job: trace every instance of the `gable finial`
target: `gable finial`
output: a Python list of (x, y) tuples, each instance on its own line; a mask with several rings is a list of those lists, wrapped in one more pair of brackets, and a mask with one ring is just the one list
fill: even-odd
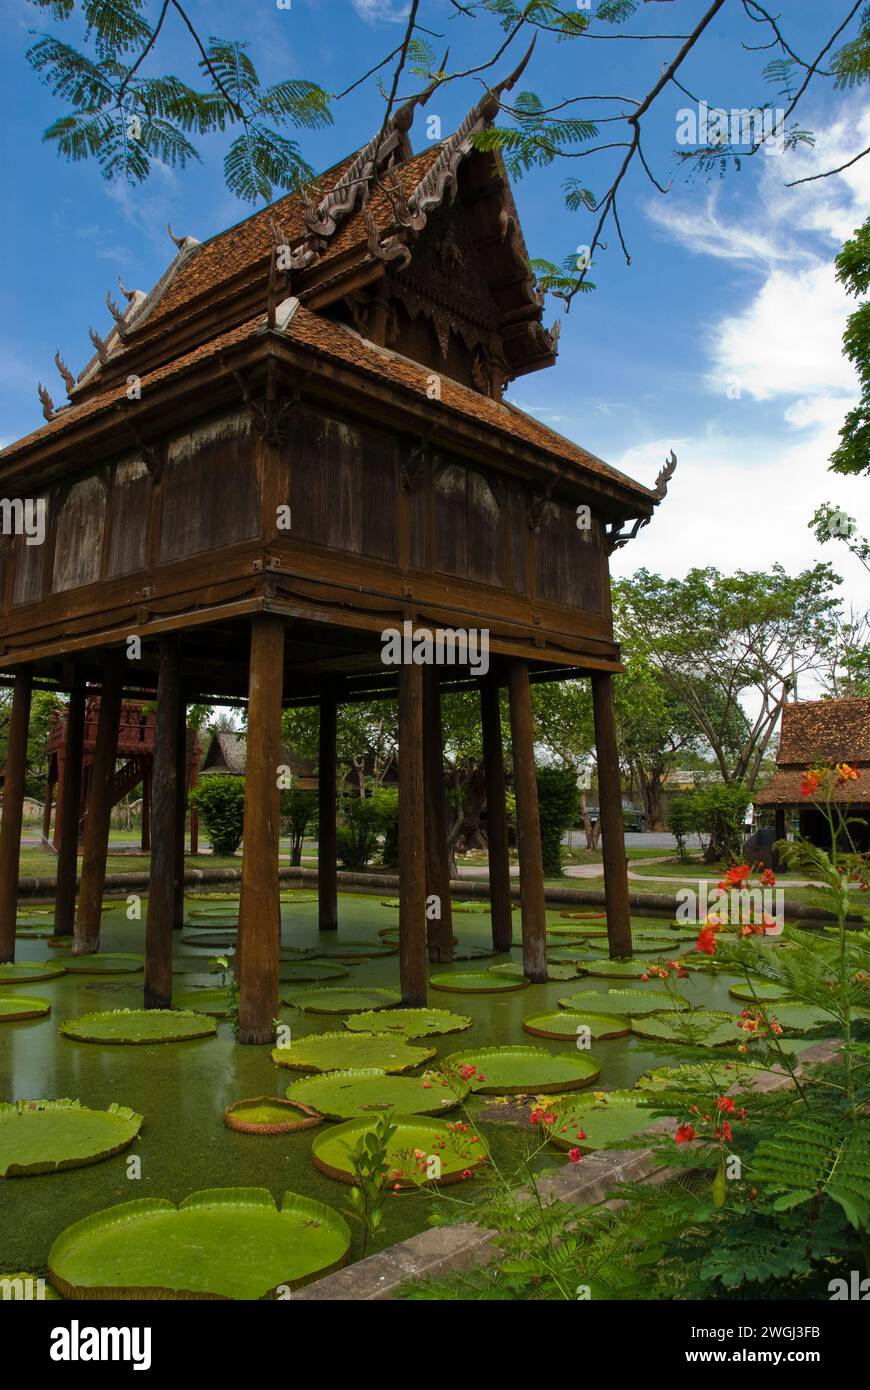
[(74, 376), (65, 363), (58, 350), (55, 354), (54, 358), (54, 362), (65, 384), (69, 396), (76, 386), (76, 381)]
[(88, 331), (90, 339), (96, 349), (100, 363), (105, 364), (108, 359), (108, 352), (105, 340), (91, 327)]
[(54, 404), (51, 397), (48, 392), (47, 388), (40, 382), (38, 385), (38, 396), (42, 406), (43, 417), (50, 422), (54, 416), (55, 410)]

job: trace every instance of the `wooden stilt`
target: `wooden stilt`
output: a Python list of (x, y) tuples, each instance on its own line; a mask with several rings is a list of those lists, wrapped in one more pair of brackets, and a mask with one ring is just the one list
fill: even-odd
[(334, 695), (324, 694), (320, 700), (318, 779), (319, 818), (318, 841), (318, 871), (319, 931), (336, 931), (338, 926), (337, 909), (337, 831), (336, 826), (337, 748), (337, 705)]
[(22, 827), (28, 736), (32, 691), (33, 672), (30, 666), (16, 672), (9, 727), (3, 797), (2, 820), (0, 824), (0, 963), (14, 962), (21, 831)]
[(422, 726), (422, 667), (404, 663), (399, 669), (399, 827), (400, 973), (402, 1000), (406, 1006), (423, 1007), (427, 1002), (428, 972), (425, 907), (426, 893), (426, 853), (424, 817)]
[(145, 941), (145, 977), (144, 1000), (145, 1008), (165, 1008), (171, 1006), (172, 986), (172, 933), (175, 905), (175, 862), (177, 851), (175, 824), (177, 763), (176, 749), (179, 712), (182, 707), (179, 646), (176, 637), (166, 637), (161, 641), (160, 648), (153, 769), (151, 838), (152, 845)]
[(103, 896), (110, 831), (113, 789), (123, 691), (121, 668), (111, 657), (104, 665), (98, 727), (89, 783), (82, 860), (81, 882), (73, 948), (74, 954), (89, 954), (99, 951)]
[(46, 783), (46, 788), (43, 815), (42, 840), (44, 845), (49, 845), (51, 842), (50, 838), (51, 832), (52, 812), (53, 783), (49, 777)]
[(481, 709), (486, 790), (488, 854), (492, 939), (494, 950), (509, 951), (512, 943), (512, 909), (502, 729), (498, 678), (491, 672), (481, 684)]
[(532, 710), (528, 663), (514, 660), (510, 667), (509, 684), (514, 776), (517, 807), (517, 827), (520, 880), (524, 974), (533, 982), (544, 982), (548, 979), (546, 949), (546, 917)]
[[(66, 772), (66, 760), (65, 749), (60, 749), (57, 755), (57, 783), (55, 803), (54, 825), (52, 840), (55, 849), (59, 851), (61, 842), (64, 807), (64, 788)], [(75, 820), (78, 818), (78, 808), (76, 808)], [(81, 794), (81, 789), (79, 785), (79, 797)]]
[(54, 935), (70, 935), (74, 932), (78, 859), (79, 823), (84, 738), (85, 694), (83, 686), (75, 685), (71, 692), (67, 710), (65, 746), (59, 764), (58, 795), (56, 819), (60, 826), (60, 836), (58, 856)]
[[(423, 712), (422, 717), (426, 854), (427, 932), (429, 960), (435, 962), (449, 962), (453, 960), (453, 933), (447, 837), (447, 813), (443, 765), (443, 737), (439, 669), (433, 665), (423, 668)], [(434, 897), (437, 916), (428, 916), (429, 903)]]
[(140, 846), (142, 853), (150, 853), (151, 845), (151, 809), (152, 775), (151, 770), (146, 769), (143, 775), (141, 817), (141, 827)]
[(239, 926), (240, 967), (239, 1042), (262, 1045), (273, 1040), (273, 1022), (278, 1006), (279, 878), (280, 792), (277, 781), (283, 758), (281, 726), (283, 683), (284, 623), (281, 617), (263, 613), (251, 619), (251, 638), (242, 881)]
[(632, 943), (620, 773), (611, 677), (609, 672), (591, 675), (596, 745), (600, 816), (609, 948), (612, 959), (632, 955)]
[(175, 830), (173, 929), (179, 930), (183, 927), (184, 913), (185, 836), (187, 804), (187, 783), (189, 760), (189, 748), (185, 701), (182, 696), (179, 703), (175, 745), (176, 767), (174, 826)]

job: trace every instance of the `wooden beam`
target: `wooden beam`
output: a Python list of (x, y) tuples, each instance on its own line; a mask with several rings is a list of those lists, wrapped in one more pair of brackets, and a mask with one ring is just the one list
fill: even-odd
[(32, 693), (33, 669), (27, 666), (16, 675), (9, 726), (3, 797), (2, 820), (0, 824), (0, 964), (14, 962), (20, 849), (27, 756), (27, 745)]
[(606, 674), (591, 676), (597, 759), (597, 766), (608, 938), (611, 959), (632, 956), (632, 942), (620, 772), (612, 690), (612, 678)]
[(320, 699), (318, 778), (319, 819), (318, 834), (318, 923), (320, 931), (336, 931), (338, 926), (337, 903), (337, 829), (336, 825), (337, 805), (337, 704), (334, 695), (324, 694)]
[(426, 901), (426, 856), (423, 789), (423, 768), (422, 667), (403, 663), (399, 675), (399, 820), (400, 978), (403, 1005), (423, 1008), (427, 1002), (428, 972), (425, 905)]
[(444, 782), (443, 741), (441, 699), (438, 667), (431, 665), (423, 668), (423, 705), (422, 722), (424, 774), (424, 808), (426, 847), (426, 886), (427, 900), (436, 899), (437, 916), (427, 917), (428, 952), (430, 961), (443, 963), (453, 961), (453, 933), (447, 836), (447, 809)]
[(60, 831), (58, 853), (54, 935), (60, 936), (72, 935), (74, 931), (78, 861), (79, 827), (80, 818), (85, 710), (86, 699), (83, 685), (74, 685), (70, 695), (67, 711), (65, 747), (59, 765), (64, 770), (59, 782), (56, 817)]
[(111, 653), (105, 660), (101, 690), (98, 728), (88, 787), (88, 796), (83, 845), (81, 881), (73, 947), (73, 954), (90, 954), (99, 951), (103, 899), (111, 817), (113, 788), (123, 691), (121, 666)]
[(177, 841), (175, 826), (177, 795), (177, 732), (182, 704), (180, 674), (180, 649), (176, 637), (166, 637), (161, 641), (151, 796), (151, 862), (145, 936), (145, 967), (144, 1000), (145, 1008), (167, 1008), (172, 1004), (172, 929), (174, 924)]
[(239, 932), (239, 1042), (247, 1044), (265, 1044), (272, 1041), (278, 1004), (278, 966), (280, 907), (278, 870), (279, 866), (280, 797), (277, 774), (283, 758), (281, 731), (283, 683), (284, 619), (262, 613), (251, 620), (251, 640), (243, 853)]
[(492, 939), (494, 950), (510, 951), (512, 942), (512, 909), (503, 744), (499, 686), (497, 677), (491, 673), (481, 683), (481, 708), (487, 812), (487, 832)]
[(524, 974), (534, 983), (546, 982), (548, 978), (546, 951), (546, 919), (537, 781), (534, 751), (534, 732), (528, 664), (517, 660), (510, 665), (509, 684), (514, 778), (517, 807), (517, 829), (520, 878)]
[(174, 829), (175, 833), (174, 886), (173, 928), (179, 930), (184, 926), (184, 874), (186, 814), (187, 810), (189, 750), (185, 699), (183, 693), (179, 701), (176, 731), (175, 749), (176, 765)]

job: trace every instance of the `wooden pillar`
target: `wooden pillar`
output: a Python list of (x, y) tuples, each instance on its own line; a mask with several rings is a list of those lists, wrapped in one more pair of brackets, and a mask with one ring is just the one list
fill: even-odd
[(283, 686), (284, 620), (279, 616), (262, 613), (251, 619), (251, 637), (242, 878), (237, 962), (240, 975), (239, 1042), (264, 1045), (273, 1039), (273, 1022), (278, 1006), (278, 966), (280, 910), (279, 883), (280, 793), (277, 772), (283, 761), (281, 726)]
[(172, 991), (172, 931), (175, 907), (175, 862), (177, 847), (175, 824), (177, 762), (176, 747), (179, 711), (182, 707), (178, 638), (165, 636), (160, 644), (152, 791), (151, 860), (149, 878), (149, 895), (146, 921), (144, 1003), (146, 1008), (165, 1008), (170, 1006)]
[(423, 758), (422, 667), (404, 663), (399, 669), (399, 828), (400, 974), (402, 1001), (406, 1006), (423, 1007), (427, 1004), (428, 972), (425, 905), (426, 899), (426, 861)]
[(611, 959), (632, 955), (632, 943), (624, 827), (622, 809), (622, 794), (611, 677), (610, 673), (598, 673), (591, 676), (596, 747), (599, 801), (608, 938)]
[(533, 982), (544, 982), (548, 979), (546, 947), (546, 915), (532, 711), (528, 664), (523, 661), (513, 661), (510, 667), (509, 684), (514, 776), (517, 807), (517, 826), (520, 879), (524, 974)]
[(152, 788), (152, 771), (150, 767), (146, 767), (143, 776), (142, 790), (140, 846), (142, 853), (150, 853), (151, 845), (151, 810)]
[(83, 847), (81, 881), (73, 947), (73, 954), (89, 954), (99, 951), (103, 898), (110, 829), (114, 779), (123, 691), (121, 669), (112, 657), (104, 665), (101, 691), (99, 721), (89, 783)]
[(318, 857), (318, 893), (319, 911), (318, 922), (320, 931), (336, 931), (338, 926), (337, 911), (337, 831), (336, 827), (337, 763), (337, 703), (333, 694), (323, 694), (320, 699), (319, 718), (318, 794), (319, 806)]
[(14, 962), (21, 831), (22, 827), (28, 738), (33, 678), (33, 669), (29, 666), (16, 671), (9, 726), (0, 833), (0, 963)]
[(58, 855), (54, 935), (70, 935), (74, 932), (78, 859), (79, 823), (80, 814), (85, 708), (85, 692), (82, 686), (74, 685), (70, 695), (67, 711), (65, 746), (58, 760), (59, 770), (56, 820), (60, 828)]
[(176, 796), (174, 816), (175, 842), (173, 928), (179, 930), (183, 927), (184, 913), (185, 836), (187, 801), (187, 783), (189, 759), (186, 705), (182, 694), (179, 703), (175, 742), (176, 774), (175, 788)]
[[(198, 845), (198, 812), (195, 805), (190, 807), (190, 851), (191, 857), (195, 857), (199, 854)], [(198, 779), (198, 768), (195, 756), (191, 766), (189, 786), (191, 791), (196, 787)], [(196, 737), (194, 743), (194, 751), (196, 748)]]
[(44, 845), (50, 845), (51, 841), (50, 837), (51, 833), (52, 806), (53, 783), (49, 775), (46, 782), (46, 786), (43, 816), (42, 839)]
[(439, 671), (435, 665), (423, 667), (423, 701), (422, 722), (424, 777), (424, 809), (426, 848), (426, 887), (427, 899), (435, 898), (438, 916), (427, 917), (428, 958), (434, 962), (449, 962), (453, 960), (453, 933), (447, 836), (447, 810), (444, 783), (442, 715)]
[(499, 686), (497, 678), (492, 672), (483, 681), (481, 687), (481, 708), (487, 811), (487, 830), (492, 939), (494, 950), (509, 951), (512, 943), (512, 910), (505, 780)]
[[(786, 836), (786, 812), (784, 807), (777, 807), (775, 810), (775, 841), (785, 840)], [(780, 857), (774, 848), (771, 853), (771, 863), (774, 870), (778, 870), (780, 866)]]
[(55, 803), (54, 825), (52, 843), (57, 851), (60, 847), (62, 836), (63, 813), (64, 803), (64, 787), (66, 771), (65, 764), (65, 751), (62, 747), (56, 754), (57, 768), (57, 787)]

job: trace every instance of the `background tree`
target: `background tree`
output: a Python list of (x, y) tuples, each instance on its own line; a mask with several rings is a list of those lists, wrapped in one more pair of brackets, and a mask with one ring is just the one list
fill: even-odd
[[(865, 298), (849, 317), (844, 335), (844, 353), (853, 363), (858, 374), (861, 395), (858, 404), (848, 413), (840, 432), (840, 443), (832, 455), (831, 470), (843, 474), (870, 474), (870, 299)], [(869, 218), (846, 244), (836, 260), (837, 277), (854, 298), (867, 294), (870, 283), (870, 220)], [(866, 14), (870, 24), (870, 6)]]

